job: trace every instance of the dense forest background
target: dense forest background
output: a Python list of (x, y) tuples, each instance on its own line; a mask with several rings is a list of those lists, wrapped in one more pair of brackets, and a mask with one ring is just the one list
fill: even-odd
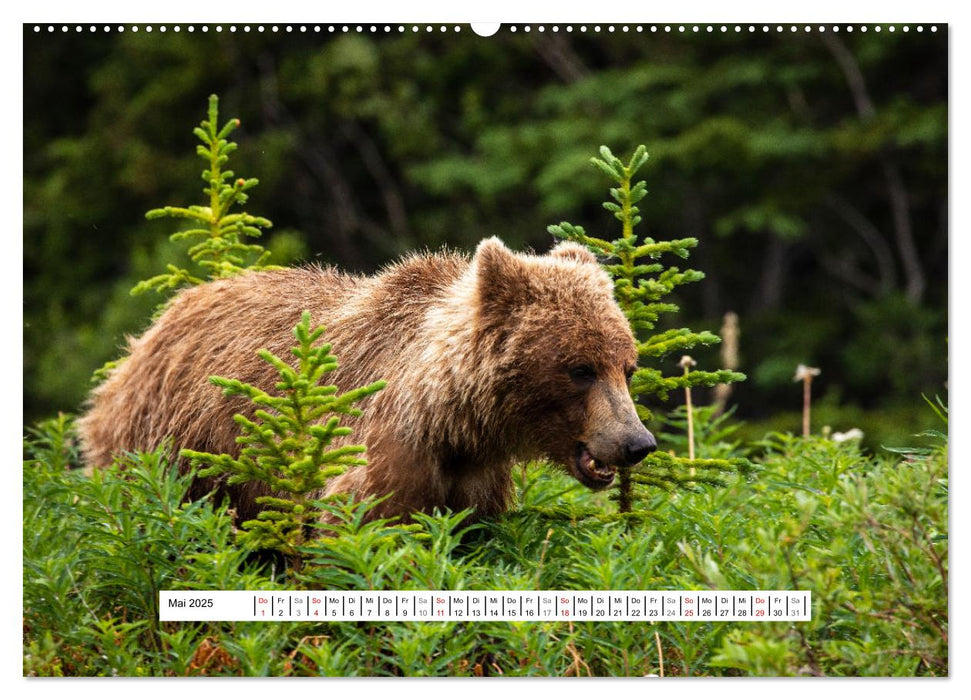
[[(602, 143), (623, 157), (642, 142), (652, 158), (642, 171), (651, 192), (642, 203), (645, 233), (656, 238), (697, 237), (701, 242), (689, 262), (708, 278), (678, 293), (682, 311), (671, 323), (717, 332), (728, 310), (740, 316), (740, 369), (749, 377), (730, 398), (753, 435), (767, 428), (798, 431), (802, 389), (792, 381), (797, 363), (820, 367), (813, 427), (862, 428), (871, 447), (899, 443), (934, 420), (919, 395), (946, 394), (948, 286), (947, 31), (874, 32), (664, 33), (502, 30), (490, 39), (448, 27), (413, 33), (300, 32), (213, 31), (38, 34), (28, 24), (24, 29), (24, 408), (26, 421), (81, 408), (93, 370), (119, 355), (126, 335), (144, 330), (160, 297), (128, 295), (132, 285), (180, 259), (170, 222), (145, 220), (148, 208), (201, 202), (200, 164), (191, 130), (204, 116), (208, 94), (220, 95), (222, 118), (241, 118), (233, 170), (261, 180), (247, 208), (276, 224), (266, 240), (277, 263), (319, 262), (368, 273), (412, 249), (450, 247), (471, 251), (481, 238), (498, 234), (510, 247), (546, 251), (553, 242), (545, 226), (565, 219), (612, 239), (615, 221), (600, 207), (608, 183), (588, 162)], [(698, 353), (702, 370), (720, 365), (717, 349)]]

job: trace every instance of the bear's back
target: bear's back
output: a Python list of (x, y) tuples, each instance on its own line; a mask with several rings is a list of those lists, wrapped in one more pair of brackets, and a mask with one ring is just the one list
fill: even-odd
[(87, 465), (105, 466), (115, 454), (133, 450), (152, 450), (166, 438), (174, 438), (176, 448), (235, 453), (237, 428), (232, 416), (236, 413), (252, 414), (252, 406), (241, 397), (225, 397), (208, 379), (214, 375), (233, 378), (271, 391), (279, 377), (275, 369), (256, 355), (263, 348), (292, 363), (293, 329), (305, 309), (311, 312), (312, 324), (326, 326), (324, 341), (332, 343), (340, 368), (327, 378), (343, 391), (383, 378), (388, 372), (388, 361), (400, 360), (400, 348), (420, 327), (424, 311), (469, 265), (462, 257), (445, 254), (408, 257), (372, 277), (354, 276), (315, 266), (248, 273), (186, 289), (178, 294), (158, 320), (138, 338), (129, 339), (129, 354), (92, 395), (89, 410), (78, 423)]

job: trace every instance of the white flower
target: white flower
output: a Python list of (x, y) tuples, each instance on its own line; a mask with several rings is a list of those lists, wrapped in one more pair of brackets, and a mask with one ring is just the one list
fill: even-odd
[(804, 381), (821, 374), (821, 370), (819, 368), (811, 367), (801, 364), (797, 366), (795, 377), (794, 375), (793, 381)]
[(839, 432), (833, 433), (832, 438), (833, 441), (839, 443), (851, 440), (858, 440), (862, 439), (864, 435), (863, 431), (858, 428), (853, 428), (845, 432)]

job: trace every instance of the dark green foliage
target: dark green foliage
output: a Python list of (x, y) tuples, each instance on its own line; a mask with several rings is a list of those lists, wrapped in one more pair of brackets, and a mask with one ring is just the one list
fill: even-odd
[[(594, 494), (553, 469), (516, 470), (516, 508), (505, 517), (467, 528), (464, 512), (416, 516), (412, 525), (363, 521), (373, 503), (327, 502), (331, 523), (323, 537), (300, 546), (305, 563), (294, 582), (235, 542), (230, 514), (210, 501), (183, 502), (189, 476), (178, 476), (158, 453), (133, 455), (91, 478), (63, 466), (73, 444), (68, 421), (43, 424), (24, 443), (24, 674), (29, 675), (377, 675), (644, 676), (700, 676), (717, 675), (939, 676), (948, 674), (948, 585), (947, 450), (945, 442), (907, 456), (867, 456), (854, 444), (776, 434), (764, 441), (761, 478), (752, 485), (734, 477), (726, 488), (651, 493), (641, 513), (644, 524), (633, 537), (622, 519), (591, 526), (586, 514), (604, 509), (605, 494)], [(323, 590), (530, 589), (812, 589), (814, 605), (811, 623), (614, 623), (610, 622), (434, 623), (158, 623), (154, 608), (159, 588), (270, 590), (288, 587)], [(562, 517), (548, 517), (551, 503)]]
[[(679, 286), (704, 279), (702, 272), (656, 263), (665, 254), (686, 259), (698, 240), (691, 238), (668, 241), (657, 241), (649, 237), (640, 240), (634, 229), (642, 220), (638, 203), (647, 195), (645, 180), (634, 181), (635, 173), (649, 160), (646, 148), (641, 144), (626, 165), (605, 146), (600, 149), (601, 157), (590, 161), (616, 184), (610, 190), (611, 200), (602, 205), (621, 223), (621, 236), (611, 241), (587, 235), (583, 228), (565, 222), (547, 227), (555, 237), (580, 243), (605, 260), (604, 266), (614, 281), (615, 296), (634, 333), (641, 365), (633, 375), (630, 388), (640, 417), (645, 422), (651, 419), (651, 411), (637, 399), (644, 395), (667, 399), (669, 392), (684, 387), (707, 386), (744, 380), (746, 375), (728, 370), (710, 372), (693, 370), (670, 376), (645, 362), (656, 362), (672, 353), (719, 342), (719, 338), (708, 331), (697, 333), (685, 328), (653, 333), (661, 314), (679, 312), (679, 306), (664, 300)], [(664, 453), (655, 453), (648, 457), (637, 471), (629, 467), (621, 467), (615, 496), (621, 512), (631, 512), (633, 501), (639, 494), (635, 486), (656, 486), (668, 489), (704, 483), (715, 487), (726, 484), (717, 474), (751, 469), (746, 459), (683, 460)]]
[(366, 460), (359, 456), (367, 449), (361, 445), (345, 445), (330, 449), (333, 439), (350, 435), (352, 429), (340, 425), (340, 415), (358, 416), (362, 412), (353, 405), (383, 388), (387, 382), (379, 381), (338, 395), (336, 386), (322, 384), (325, 375), (337, 368), (336, 356), (330, 354), (332, 346), (327, 342), (314, 347), (324, 333), (324, 327), (311, 328), (310, 312), (305, 311), (293, 332), (299, 344), (291, 350), (299, 362), (295, 368), (266, 350), (259, 350), (260, 357), (278, 370), (281, 380), (275, 385), (276, 395), (234, 379), (211, 377), (212, 384), (222, 387), (226, 396), (246, 396), (257, 407), (254, 421), (238, 413), (234, 418), (242, 433), (236, 441), (243, 446), (239, 458), (224, 454), (217, 455), (184, 449), (180, 453), (196, 467), (206, 466), (198, 472), (201, 477), (225, 477), (229, 485), (258, 481), (284, 496), (261, 496), (256, 501), (266, 507), (257, 518), (243, 523), (239, 539), (241, 544), (252, 549), (275, 549), (288, 556), (295, 565), (299, 563), (298, 549), (304, 541), (306, 529), (321, 516), (310, 497), (324, 488), (329, 480), (341, 474), (349, 467), (366, 464)]
[[(202, 172), (202, 179), (208, 184), (202, 191), (208, 198), (208, 206), (191, 205), (187, 208), (171, 206), (150, 210), (146, 215), (147, 219), (172, 218), (189, 220), (194, 227), (175, 233), (170, 237), (172, 241), (197, 241), (186, 251), (192, 261), (203, 268), (208, 279), (229, 277), (247, 270), (270, 269), (265, 263), (271, 255), (261, 245), (243, 242), (248, 238), (260, 238), (263, 229), (273, 226), (269, 220), (245, 212), (229, 213), (233, 206), (243, 206), (249, 198), (246, 192), (259, 184), (256, 178), (236, 178), (234, 171), (224, 169), (237, 144), (226, 139), (240, 124), (240, 119), (231, 119), (220, 129), (218, 125), (218, 97), (212, 94), (209, 98), (208, 117), (193, 132), (203, 144), (197, 146), (197, 154), (207, 162), (208, 168)], [(166, 291), (207, 281), (182, 268), (169, 264), (168, 272), (140, 282), (132, 290), (132, 294), (139, 294), (149, 290)]]
[[(870, 450), (886, 439), (854, 417), (862, 413), (886, 435), (930, 427), (912, 397), (941, 392), (946, 377), (948, 31), (838, 33), (859, 68), (875, 112), (869, 120), (859, 116), (844, 73), (818, 32), (680, 34), (624, 32), (501, 32), (487, 41), (461, 33), (167, 32), (49, 34), (24, 26), (24, 402), (28, 422), (79, 406), (90, 389), (91, 370), (116, 356), (126, 334), (139, 333), (158, 301), (154, 294), (128, 298), (130, 287), (173, 266), (192, 269), (166, 220), (144, 220), (143, 213), (161, 203), (197, 202), (195, 137), (180, 125), (198, 123), (208, 95), (218, 90), (221, 114), (241, 117), (245, 134), (231, 160), (235, 172), (260, 174), (247, 207), (276, 224), (264, 237), (273, 265), (312, 258), (355, 271), (370, 271), (420, 247), (468, 250), (497, 231), (511, 248), (547, 249), (546, 224), (565, 218), (601, 236), (600, 184), (585, 162), (601, 142), (628, 154), (641, 142), (650, 144), (652, 169), (658, 174), (641, 225), (654, 239), (699, 238), (691, 263), (706, 274), (705, 284), (680, 286), (674, 296), (683, 310), (677, 325), (715, 330), (725, 310), (740, 314), (742, 370), (751, 378), (733, 391), (740, 419), (763, 422), (752, 432), (799, 427), (773, 419), (792, 406), (791, 369), (801, 362), (825, 369), (818, 396), (831, 392), (853, 423), (865, 432)], [(882, 166), (889, 160), (897, 166), (926, 287), (920, 302), (909, 298), (888, 180)], [(702, 366), (714, 367), (716, 353), (698, 354)]]

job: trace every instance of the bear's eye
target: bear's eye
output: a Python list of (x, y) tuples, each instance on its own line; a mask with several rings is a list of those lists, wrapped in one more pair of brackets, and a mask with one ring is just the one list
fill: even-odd
[(577, 386), (586, 387), (593, 383), (597, 379), (595, 370), (590, 365), (581, 365), (571, 368), (568, 372), (571, 379)]
[(632, 366), (628, 368), (625, 372), (625, 374), (628, 385), (630, 385), (634, 374), (637, 368)]

